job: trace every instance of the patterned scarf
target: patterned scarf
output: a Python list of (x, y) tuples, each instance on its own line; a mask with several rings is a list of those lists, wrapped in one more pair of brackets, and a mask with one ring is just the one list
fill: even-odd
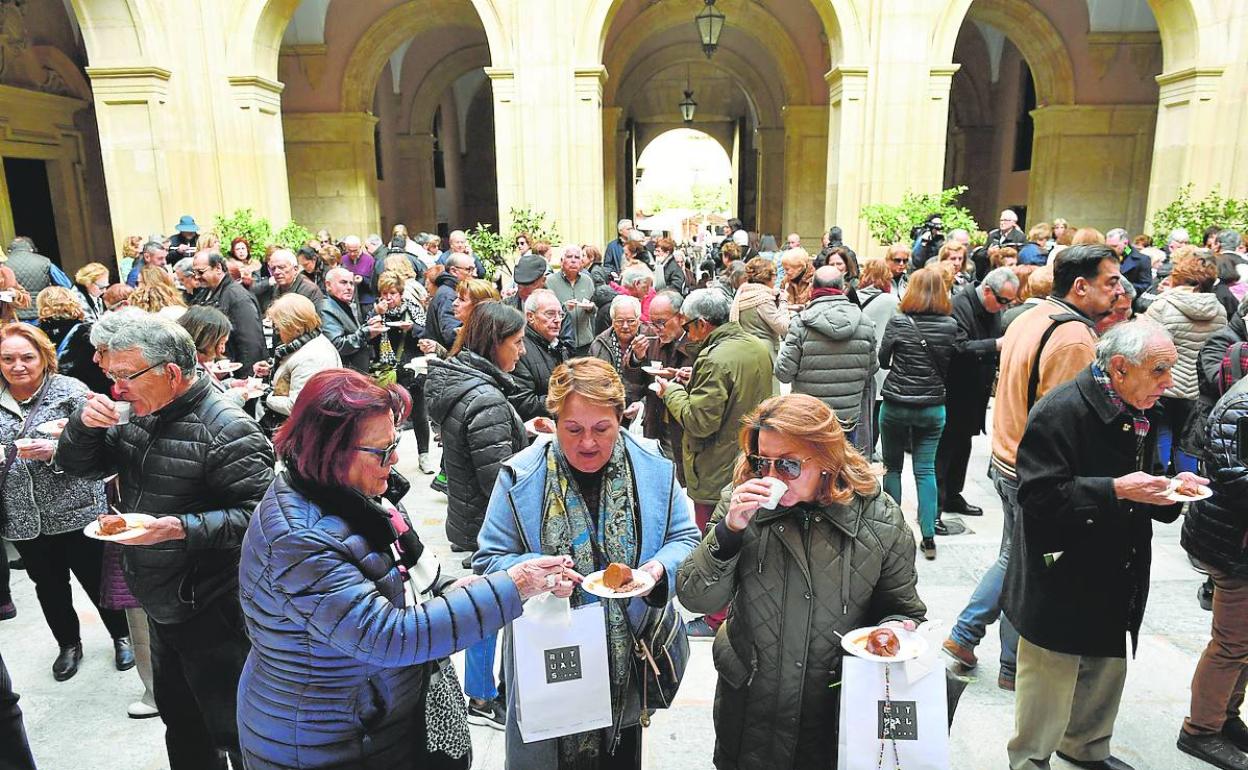
[(1132, 418), (1133, 430), (1137, 440), (1137, 453), (1150, 430), (1150, 421), (1144, 412), (1133, 407), (1123, 401), (1113, 388), (1110, 378), (1095, 362), (1092, 366), (1092, 374), (1097, 383), (1101, 386), (1113, 405), (1117, 408), (1120, 414), (1125, 412)]
[[(624, 438), (618, 438), (608, 464), (600, 471), (602, 479), (598, 515), (588, 508), (565, 457), (556, 442), (548, 449), (541, 535), (541, 553), (550, 555), (565, 554), (573, 557), (576, 571), (584, 575), (603, 569), (612, 561), (638, 567), (640, 528), (633, 473), (624, 446)], [(624, 687), (629, 677), (632, 651), (632, 635), (628, 627), (625, 601), (604, 602), (613, 714), (618, 718), (623, 702)], [(598, 730), (558, 738), (559, 770), (587, 770), (597, 767), (607, 752), (607, 730)], [(599, 598), (577, 587), (570, 600), (573, 607), (599, 602)]]
[(286, 343), (282, 343), (275, 346), (273, 357), (276, 362), (280, 364), (285, 359), (322, 334), (323, 333), (319, 330), (308, 332)]

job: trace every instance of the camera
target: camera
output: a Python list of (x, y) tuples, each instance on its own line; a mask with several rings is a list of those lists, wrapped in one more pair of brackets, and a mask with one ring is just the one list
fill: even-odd
[(937, 215), (929, 216), (926, 221), (912, 229), (910, 233), (911, 240), (921, 240), (926, 243), (939, 239), (943, 240), (942, 234), (943, 230), (943, 221), (941, 217)]

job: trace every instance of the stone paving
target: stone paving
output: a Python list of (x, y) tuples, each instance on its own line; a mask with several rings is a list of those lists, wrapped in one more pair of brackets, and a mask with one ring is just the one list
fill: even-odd
[[(79, 675), (65, 683), (54, 682), (49, 669), (56, 649), (40, 613), (31, 583), (24, 572), (14, 572), (13, 588), (20, 615), (14, 620), (0, 623), (0, 647), (19, 693), (37, 762), (42, 770), (158, 770), (166, 767), (161, 721), (126, 719), (126, 706), (142, 692), (136, 673), (114, 671), (106, 632), (80, 591), (75, 600), (83, 621), (85, 656)], [(1200, 770), (1208, 766), (1178, 752), (1173, 744), (1188, 705), (1190, 679), (1198, 656), (1208, 640), (1210, 617), (1196, 603), (1195, 592), (1203, 579), (1192, 570), (1179, 544), (1179, 525), (1157, 526), (1151, 592), (1138, 655), (1131, 663), (1113, 751), (1140, 770)], [(985, 517), (965, 519), (973, 533), (938, 540), (939, 552), (936, 562), (919, 561), (919, 589), (929, 608), (929, 618), (953, 622), (981, 574), (997, 554), (1001, 523), (999, 501), (984, 474), (988, 449), (987, 436), (976, 439), (966, 497), (986, 509)], [(708, 642), (694, 642), (691, 661), (679, 699), (672, 710), (657, 715), (645, 738), (646, 768), (653, 770), (710, 768), (714, 738), (711, 710), (715, 681)], [(977, 770), (1006, 768), (1005, 745), (1013, 729), (1013, 695), (996, 688), (997, 631), (994, 625), (977, 652), (982, 664), (960, 702), (951, 737), (952, 769)], [(400, 468), (414, 483), (406, 503), (423, 538), (441, 554), (448, 569), (460, 573), (460, 555), (451, 556), (442, 529), (445, 498), (428, 490), (428, 478), (417, 471), (414, 439), (406, 436)], [(474, 725), (475, 768), (503, 769), (502, 733)], [(912, 481), (906, 478), (902, 506), (912, 518), (915, 498)], [(1072, 767), (1054, 757), (1054, 770)]]

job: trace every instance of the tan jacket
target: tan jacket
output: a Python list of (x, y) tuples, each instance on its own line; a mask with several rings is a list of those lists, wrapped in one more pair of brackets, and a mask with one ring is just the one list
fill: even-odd
[[(1074, 312), (1071, 307), (1052, 299), (1047, 299), (1021, 315), (1011, 323), (1003, 339), (993, 418), (992, 447), (993, 465), (1014, 478), (1017, 450), (1025, 428), (1028, 414), (1028, 386), (1033, 362), (1042, 337), (1051, 325), (1055, 316), (1069, 315)], [(1057, 327), (1044, 347), (1040, 361), (1040, 376), (1036, 393), (1036, 401), (1054, 387), (1071, 379), (1094, 360), (1096, 337), (1093, 328), (1087, 323), (1071, 321)]]

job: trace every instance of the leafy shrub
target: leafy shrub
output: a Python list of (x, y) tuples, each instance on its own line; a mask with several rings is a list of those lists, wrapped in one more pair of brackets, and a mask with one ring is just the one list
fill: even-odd
[(486, 267), (488, 280), (492, 280), (500, 269), (510, 275), (511, 267), (507, 258), (513, 254), (516, 237), (523, 233), (528, 235), (530, 243), (544, 241), (556, 246), (562, 241), (557, 225), (552, 221), (548, 222), (546, 213), (526, 207), (512, 208), (509, 212), (511, 226), (507, 236), (491, 230), (492, 225), (480, 223), (466, 233), (474, 255), (478, 256)]
[(251, 208), (237, 210), (228, 217), (221, 215), (215, 216), (215, 231), (219, 236), (225, 250), (235, 238), (242, 237), (250, 244), (253, 254), (259, 257), (268, 245), (275, 244), (295, 251), (312, 237), (312, 232), (293, 221), (289, 222), (279, 231), (275, 232), (271, 224), (266, 218), (256, 215)]
[(1199, 242), (1205, 229), (1214, 226), (1224, 229), (1232, 229), (1243, 233), (1248, 231), (1248, 200), (1223, 197), (1217, 186), (1202, 199), (1193, 199), (1193, 185), (1189, 184), (1181, 189), (1177, 198), (1154, 214), (1152, 221), (1153, 234), (1159, 239), (1165, 239), (1174, 228), (1183, 227), (1188, 231), (1193, 243)]
[(862, 208), (861, 215), (868, 225), (872, 236), (881, 246), (899, 242), (909, 244), (911, 228), (922, 223), (932, 214), (940, 214), (944, 223), (944, 232), (960, 228), (972, 233), (979, 231), (979, 227), (970, 212), (957, 204), (957, 200), (966, 190), (966, 186), (958, 186), (932, 194), (907, 192), (897, 204), (870, 204)]

